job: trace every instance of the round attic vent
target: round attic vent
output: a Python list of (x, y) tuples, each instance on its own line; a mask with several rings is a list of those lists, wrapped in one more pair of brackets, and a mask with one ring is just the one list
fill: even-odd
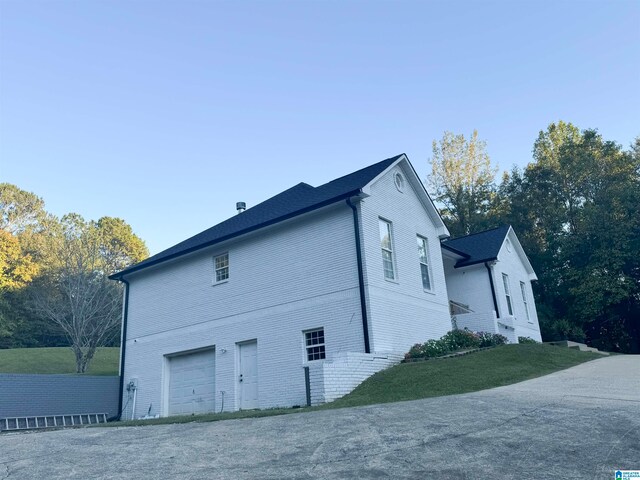
[(404, 178), (401, 173), (396, 173), (394, 176), (394, 182), (397, 189), (401, 192), (403, 191), (405, 183)]
[(511, 252), (512, 248), (511, 247), (511, 242), (508, 238), (505, 243), (507, 251), (510, 252)]

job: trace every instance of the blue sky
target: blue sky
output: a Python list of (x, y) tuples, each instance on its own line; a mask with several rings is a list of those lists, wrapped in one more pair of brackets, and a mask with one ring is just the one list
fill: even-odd
[(640, 1), (457, 2), (367, 2), (61, 1), (1, 0), (0, 5), (0, 181), (13, 183), (44, 198), (48, 210), (58, 215), (73, 211), (94, 219), (105, 215), (123, 217), (155, 253), (235, 214), (235, 201), (246, 201), (249, 207), (299, 182), (316, 185), (404, 151), (424, 179), (428, 173), (431, 142), (447, 130), (468, 135), (475, 128), (487, 143), (490, 157), (503, 170), (530, 162), (533, 140), (550, 122), (562, 119), (583, 128), (598, 128), (605, 138), (628, 146), (640, 131)]

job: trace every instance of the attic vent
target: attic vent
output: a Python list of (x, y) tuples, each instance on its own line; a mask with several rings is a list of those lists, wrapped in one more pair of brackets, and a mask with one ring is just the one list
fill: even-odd
[(506, 248), (508, 252), (511, 252), (512, 248), (511, 250), (511, 243), (509, 239), (507, 239), (505, 243), (506, 244)]
[(244, 202), (237, 202), (236, 204), (236, 208), (239, 214), (246, 210), (246, 203)]
[(403, 177), (400, 173), (396, 173), (394, 176), (394, 182), (396, 187), (398, 191), (403, 192), (405, 182)]

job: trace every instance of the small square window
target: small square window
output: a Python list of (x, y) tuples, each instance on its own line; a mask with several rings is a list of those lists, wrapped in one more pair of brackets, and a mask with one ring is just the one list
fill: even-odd
[(214, 264), (215, 276), (214, 274), (215, 283), (221, 282), (227, 280), (229, 277), (229, 257), (227, 253), (214, 257)]
[(304, 332), (305, 338), (305, 345), (307, 361), (326, 359), (325, 348), (324, 328), (309, 331)]

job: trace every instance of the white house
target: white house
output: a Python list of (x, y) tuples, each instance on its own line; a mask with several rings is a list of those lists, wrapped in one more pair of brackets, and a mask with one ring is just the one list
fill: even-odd
[(450, 300), (452, 317), (457, 328), (504, 334), (512, 343), (517, 343), (519, 336), (528, 337), (541, 342), (540, 329), (531, 284), (537, 278), (525, 253), (513, 229), (509, 225), (441, 242), (448, 295)]
[(449, 233), (405, 154), (383, 161), (315, 188), (303, 182), (197, 235), (111, 277), (126, 283), (121, 361), (123, 419), (150, 414), (168, 415), (314, 404), (329, 401), (347, 393), (368, 376), (398, 360), (414, 343), (440, 337), (452, 328), (440, 244)]

